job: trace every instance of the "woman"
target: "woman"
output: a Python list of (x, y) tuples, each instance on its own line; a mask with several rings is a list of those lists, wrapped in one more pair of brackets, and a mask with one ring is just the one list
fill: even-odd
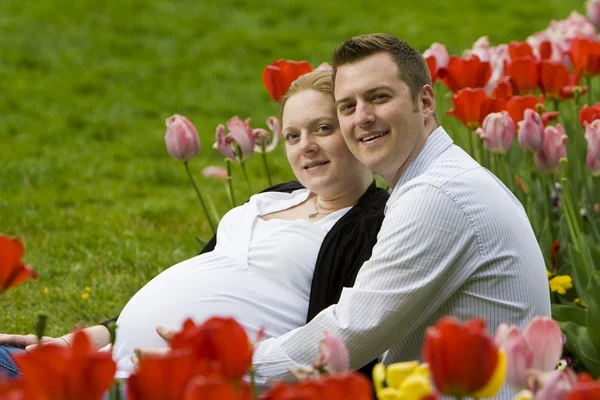
[[(382, 220), (387, 193), (375, 187), (371, 172), (353, 157), (342, 138), (333, 101), (331, 70), (306, 74), (296, 80), (282, 101), (282, 130), (288, 160), (300, 184), (288, 183), (251, 197), (247, 203), (228, 212), (220, 222), (216, 236), (200, 255), (165, 270), (146, 285), (128, 302), (117, 321), (117, 339), (112, 349), (120, 377), (127, 376), (133, 369), (131, 358), (136, 347), (151, 348), (166, 347), (167, 343), (156, 334), (155, 327), (160, 325), (178, 328), (188, 316), (200, 322), (214, 315), (231, 316), (237, 319), (253, 338), (262, 327), (267, 338), (281, 335), (303, 324), (324, 308), (336, 302), (343, 287), (351, 285), (362, 262), (369, 258)], [(85, 329), (96, 347), (100, 349), (109, 343), (108, 331), (103, 325)], [(1, 335), (0, 343), (23, 347), (36, 343), (32, 336)], [(44, 341), (70, 347), (70, 334), (59, 338), (44, 338)]]

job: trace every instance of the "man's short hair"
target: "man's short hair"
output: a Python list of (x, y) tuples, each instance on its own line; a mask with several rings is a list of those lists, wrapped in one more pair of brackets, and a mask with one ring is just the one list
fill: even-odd
[(333, 78), (335, 82), (335, 75), (339, 67), (345, 64), (356, 62), (377, 53), (387, 53), (391, 55), (396, 62), (399, 70), (399, 78), (407, 84), (410, 90), (412, 101), (415, 106), (418, 101), (418, 96), (422, 87), (426, 84), (432, 85), (430, 74), (426, 62), (421, 54), (407, 43), (400, 39), (392, 35), (381, 33), (373, 33), (352, 37), (348, 39), (334, 51), (332, 58), (332, 64), (334, 71)]

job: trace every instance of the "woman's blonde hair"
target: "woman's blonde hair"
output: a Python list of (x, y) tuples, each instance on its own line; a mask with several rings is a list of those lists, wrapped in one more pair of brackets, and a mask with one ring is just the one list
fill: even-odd
[(333, 100), (333, 83), (332, 78), (333, 74), (333, 70), (325, 70), (323, 71), (314, 71), (303, 75), (296, 79), (282, 98), (280, 104), (280, 120), (282, 120), (284, 108), (289, 98), (298, 93), (305, 90), (314, 90), (330, 96)]

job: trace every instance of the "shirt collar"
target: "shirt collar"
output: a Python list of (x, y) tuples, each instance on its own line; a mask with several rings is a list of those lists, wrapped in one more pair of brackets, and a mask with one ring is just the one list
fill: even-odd
[(427, 170), (431, 163), (444, 151), (454, 143), (443, 127), (439, 126), (429, 136), (423, 148), (401, 176), (395, 188), (399, 188), (412, 179), (420, 175)]

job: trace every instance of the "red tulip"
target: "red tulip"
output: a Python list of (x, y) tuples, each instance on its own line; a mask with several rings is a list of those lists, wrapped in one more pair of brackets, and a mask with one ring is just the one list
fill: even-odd
[(526, 42), (521, 42), (511, 41), (508, 46), (508, 50), (511, 60), (515, 60), (519, 58), (529, 56), (534, 57), (533, 48)]
[(438, 79), (437, 68), (437, 62), (435, 58), (436, 57), (431, 56), (426, 58), (425, 59), (428, 67), (429, 73), (430, 71), (431, 82), (434, 83)]
[(487, 98), (487, 94), (483, 88), (464, 88), (453, 94), (452, 101), (454, 108), (448, 111), (447, 114), (455, 117), (461, 121), (470, 129), (475, 129), (480, 126), (483, 119), (481, 116), (481, 108), (483, 103)]
[(127, 398), (133, 400), (179, 400), (183, 398), (187, 386), (194, 377), (201, 376), (216, 376), (216, 370), (208, 361), (200, 362), (193, 356), (189, 350), (178, 350), (159, 356), (142, 356), (138, 368), (127, 380)]
[(585, 122), (590, 123), (597, 119), (600, 119), (600, 102), (590, 107), (587, 104), (581, 107), (579, 114), (579, 119), (581, 124), (585, 129)]
[(443, 82), (451, 91), (456, 92), (461, 89), (466, 88), (481, 88), (485, 87), (492, 75), (492, 70), (489, 62), (483, 62), (476, 56), (472, 56), (466, 60), (457, 56), (451, 56), (447, 67), (438, 69), (438, 75)]
[(28, 279), (33, 279), (37, 278), (37, 273), (28, 265), (24, 264), (21, 260), (24, 254), (24, 247), (18, 238), (10, 238), (0, 234), (0, 293), (1, 293), (19, 284)]
[(14, 381), (2, 381), (0, 377), (0, 399), (5, 400), (38, 400), (39, 396), (30, 385), (28, 385), (24, 378)]
[(301, 380), (298, 384), (292, 385), (284, 383), (276, 383), (268, 393), (264, 396), (263, 400), (370, 400), (372, 397), (372, 391), (370, 382), (363, 376), (357, 373), (346, 372), (342, 374), (328, 375), (317, 379), (311, 378)]
[(42, 399), (49, 400), (99, 400), (112, 384), (116, 367), (110, 352), (98, 352), (93, 348), (87, 335), (79, 330), (75, 335), (72, 344), (72, 348), (59, 347), (51, 344), (38, 346), (28, 352), (15, 355), (15, 360), (27, 382)]
[(294, 81), (300, 76), (310, 72), (313, 70), (310, 64), (306, 61), (301, 61), (285, 60), (281, 59), (273, 62), (273, 63), (265, 68), (262, 76), (263, 82), (269, 94), (275, 101), (279, 102)]
[(555, 61), (545, 60), (540, 62), (540, 66), (539, 85), (545, 97), (555, 99), (564, 99), (573, 97), (572, 88), (570, 92), (568, 88), (575, 79), (563, 64)]
[(552, 44), (553, 43), (548, 40), (543, 40), (539, 45), (540, 60), (550, 60), (552, 57)]
[(514, 91), (517, 94), (523, 94), (532, 93), (537, 87), (539, 77), (538, 64), (537, 60), (532, 56), (525, 57), (521, 57), (514, 59), (510, 62), (505, 62), (504, 67), (504, 73), (506, 76), (510, 76)]
[(485, 321), (480, 318), (474, 318), (463, 325), (449, 317), (444, 317), (434, 326), (427, 329), (424, 340), (423, 351), (424, 362), (428, 363), (434, 381), (439, 391), (447, 395), (458, 396), (471, 396), (486, 386), (492, 379), (500, 359), (498, 347), (485, 331)]
[(526, 95), (524, 96), (514, 96), (509, 99), (507, 103), (507, 110), (516, 124), (524, 118), (524, 113), (526, 109), (531, 109), (536, 110), (538, 104), (544, 105), (544, 101), (543, 96), (538, 97), (531, 95)]
[(212, 317), (200, 325), (196, 325), (189, 319), (185, 321), (182, 331), (175, 335), (171, 341), (171, 348), (175, 350), (182, 349), (190, 349), (197, 360), (209, 360), (216, 363), (221, 374), (227, 378), (234, 379), (240, 379), (247, 373), (252, 361), (252, 346), (243, 327), (238, 322), (231, 318)]
[(176, 114), (166, 120), (167, 132), (166, 130), (165, 138), (166, 146), (169, 153), (173, 159), (184, 162), (190, 160), (198, 154), (200, 146), (199, 137), (195, 126), (186, 118)]
[(184, 400), (251, 400), (251, 393), (247, 383), (243, 383), (240, 388), (235, 388), (222, 377), (216, 376), (208, 378), (206, 377), (200, 376), (191, 381), (187, 386)]
[(600, 399), (600, 381), (594, 381), (590, 379), (581, 379), (580, 377), (579, 381), (574, 388), (569, 394), (566, 398), (566, 400), (593, 400)]
[(600, 42), (595, 41), (587, 38), (579, 37), (575, 37), (571, 42), (569, 54), (570, 59), (573, 66), (577, 72), (588, 76), (600, 74)]
[(491, 95), (492, 95), (492, 98), (508, 99), (513, 96), (513, 86), (511, 80), (509, 76), (504, 76), (499, 79), (494, 87), (493, 87)]

